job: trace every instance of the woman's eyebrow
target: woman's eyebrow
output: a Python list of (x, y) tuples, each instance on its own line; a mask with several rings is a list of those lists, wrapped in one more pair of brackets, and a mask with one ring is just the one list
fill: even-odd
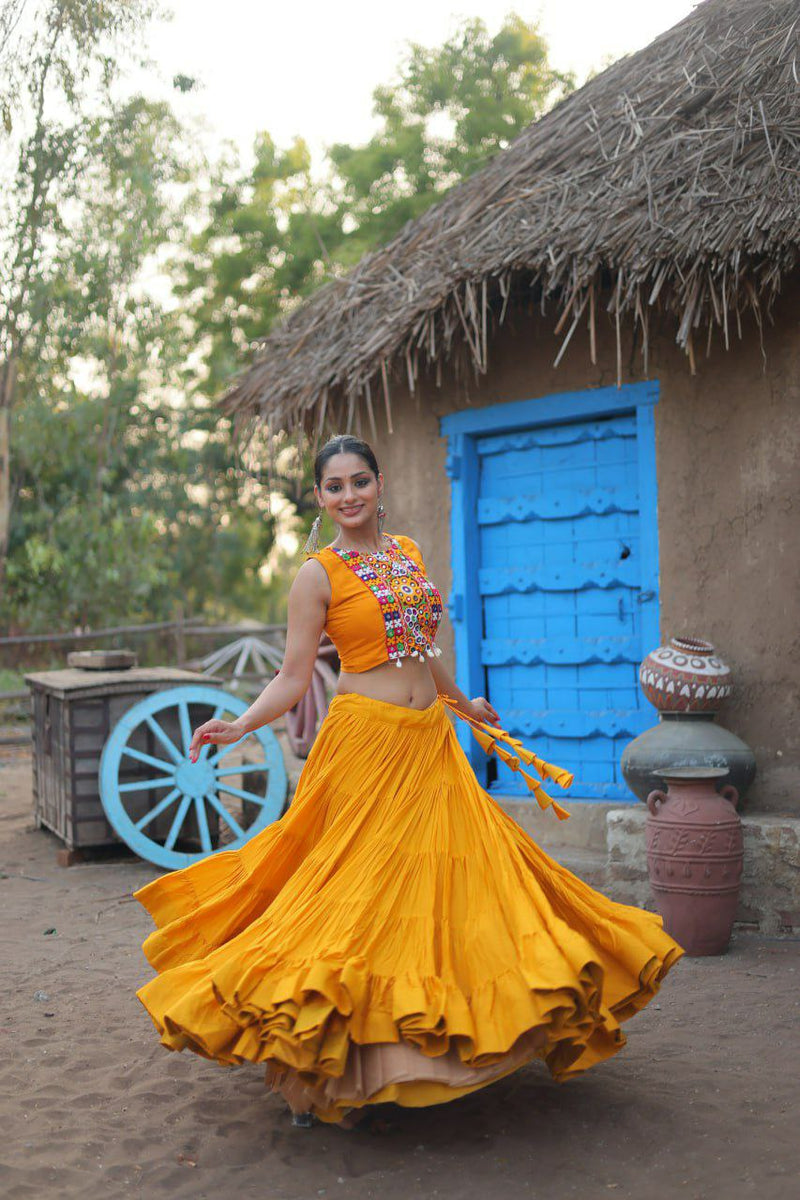
[[(369, 471), (362, 471), (356, 472), (349, 476), (344, 477), (346, 478), (356, 478), (365, 475), (369, 475)], [(325, 478), (324, 483), (332, 482), (340, 482), (342, 477), (334, 476), (330, 476)]]

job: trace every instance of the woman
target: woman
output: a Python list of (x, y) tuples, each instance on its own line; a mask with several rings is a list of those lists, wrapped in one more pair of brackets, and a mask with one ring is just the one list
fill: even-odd
[(384, 481), (369, 445), (344, 434), (326, 443), (315, 462), (315, 499), (339, 528), (334, 543), (319, 552), (315, 545), (321, 511), (289, 595), (287, 644), (282, 669), (245, 713), (232, 723), (213, 719), (194, 731), (189, 754), (195, 760), (203, 744), (227, 745), (285, 713), (306, 692), (323, 628), (336, 644), (343, 664), (337, 691), (310, 753), (288, 813), (236, 851), (219, 853), (157, 879), (134, 893), (158, 925), (142, 947), (159, 974), (137, 992), (169, 1050), (190, 1049), (223, 1064), (264, 1063), (269, 1086), (283, 1094), (300, 1125), (322, 1120), (352, 1126), (368, 1106), (388, 1101), (411, 1107), (443, 1103), (488, 1084), (538, 1057), (562, 1081), (615, 1054), (626, 1042), (619, 1025), (647, 1004), (684, 950), (664, 932), (659, 915), (608, 900), (546, 855), (478, 784), (455, 735), (449, 712), (468, 722), (482, 745), (521, 773), (542, 806), (565, 818), (530, 770), (568, 786), (573, 777), (541, 760), (499, 728), (499, 716), (485, 697), (467, 698), (440, 664), (435, 638), (443, 607), (414, 540), (382, 534)]

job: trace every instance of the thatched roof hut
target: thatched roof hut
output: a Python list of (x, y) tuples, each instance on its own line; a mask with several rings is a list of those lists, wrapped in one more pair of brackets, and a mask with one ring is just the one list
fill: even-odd
[(669, 321), (694, 370), (695, 339), (718, 330), (726, 347), (741, 328), (741, 314), (750, 309), (761, 324), (787, 272), (797, 265), (800, 239), (800, 12), (796, 0), (706, 0), (688, 17), (643, 50), (616, 63), (527, 129), (512, 145), (341, 279), (332, 280), (263, 340), (257, 359), (223, 400), (240, 429), (265, 421), (269, 428), (351, 429), (356, 412), (373, 418), (373, 406), (381, 392), (391, 429), (391, 378), (399, 370), (413, 391), (421, 372), (466, 360), (481, 374), (487, 370), (492, 333), (519, 296), (559, 312), (557, 361), (581, 321), (589, 324), (591, 357), (595, 354), (595, 324), (605, 309), (616, 327), (618, 377), (621, 373), (620, 323), (631, 319), (638, 327), (647, 375), (648, 337), (654, 312)]

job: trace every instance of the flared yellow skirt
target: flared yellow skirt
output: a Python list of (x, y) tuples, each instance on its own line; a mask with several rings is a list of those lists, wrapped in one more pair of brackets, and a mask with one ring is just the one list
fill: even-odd
[(286, 814), (236, 851), (220, 852), (151, 882), (134, 893), (156, 922), (142, 949), (158, 974), (136, 992), (169, 1050), (191, 1050), (221, 1064), (264, 1063), (267, 1082), (298, 1111), (311, 1109), (322, 1121), (337, 1122), (352, 1109), (389, 1100), (408, 1107), (441, 1103), (478, 1089), (538, 1057), (558, 1081), (567, 1079), (616, 1053), (627, 1041), (619, 1025), (648, 1003), (683, 950), (664, 930), (660, 915), (613, 902), (552, 860), (477, 783), (441, 699), (420, 711), (353, 694), (334, 697)]

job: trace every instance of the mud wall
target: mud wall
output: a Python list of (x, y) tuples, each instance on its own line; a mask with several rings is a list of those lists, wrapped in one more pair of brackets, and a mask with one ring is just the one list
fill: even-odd
[[(800, 813), (800, 359), (800, 284), (798, 280), (779, 300), (761, 341), (753, 318), (743, 321), (742, 334), (726, 352), (719, 337), (697, 354), (695, 376), (685, 355), (674, 344), (674, 324), (652, 334), (648, 377), (629, 329), (623, 340), (624, 383), (657, 378), (661, 390), (656, 417), (662, 639), (680, 633), (710, 639), (735, 673), (736, 694), (720, 715), (721, 722), (751, 744), (758, 759), (758, 775), (747, 803), (748, 810)], [(461, 381), (446, 369), (440, 389), (428, 380), (413, 398), (397, 379), (392, 386), (393, 433), (381, 419), (376, 449), (386, 480), (387, 530), (410, 533), (421, 544), (430, 573), (446, 595), (450, 586), (449, 481), (445, 472), (446, 439), (439, 433), (439, 417), (468, 405), (483, 406), (616, 383), (615, 331), (610, 323), (598, 332), (598, 364), (591, 365), (586, 331), (577, 332), (558, 368), (552, 366), (559, 345), (551, 321), (536, 313), (517, 313), (491, 338), (488, 374), (477, 383), (471, 374)], [(452, 633), (446, 616), (440, 640), (452, 669)]]

